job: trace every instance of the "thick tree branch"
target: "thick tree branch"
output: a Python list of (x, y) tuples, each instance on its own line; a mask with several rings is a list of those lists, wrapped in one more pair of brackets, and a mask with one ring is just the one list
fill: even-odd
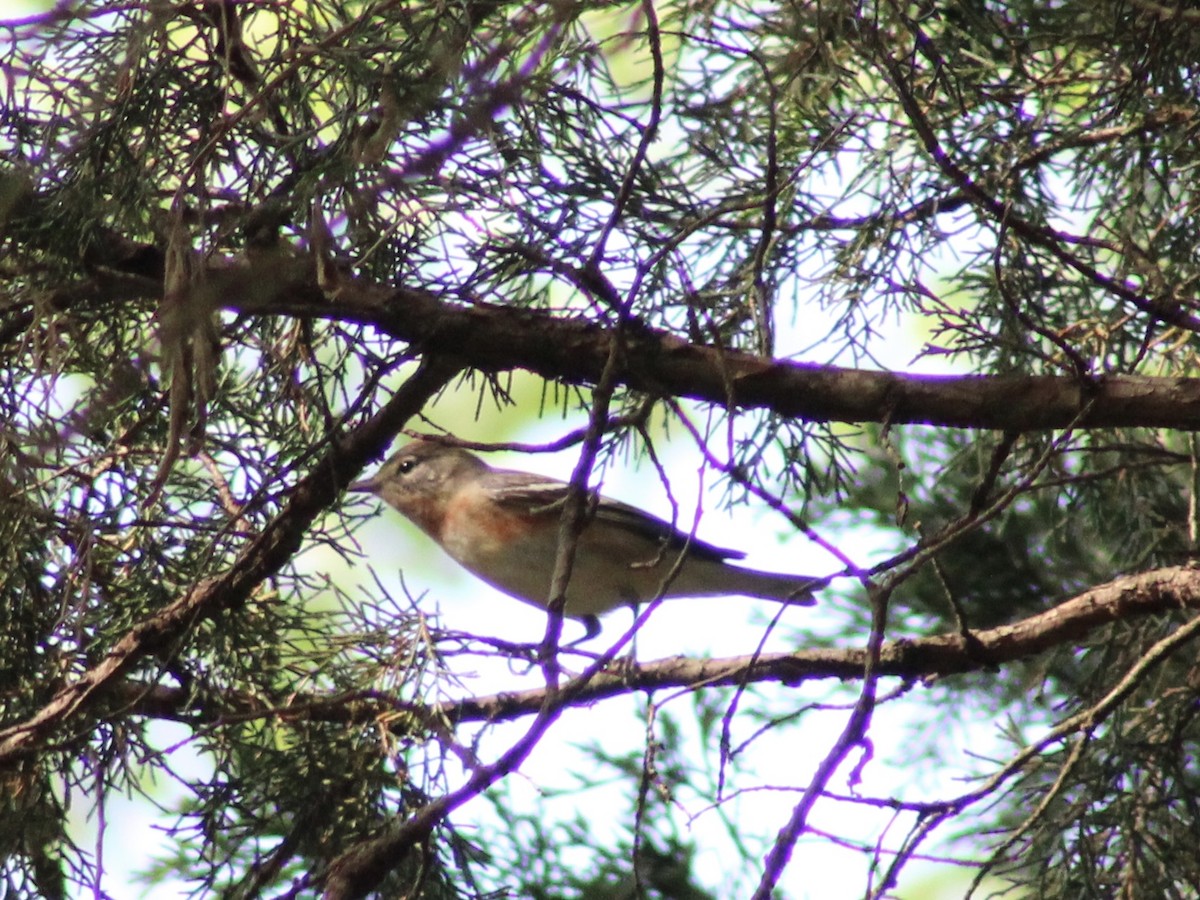
[[(1123, 577), (1091, 589), (1052, 608), (1014, 623), (971, 633), (970, 640), (957, 632), (924, 638), (895, 640), (882, 646), (877, 669), (879, 676), (914, 680), (949, 676), (988, 669), (1060, 646), (1077, 643), (1093, 631), (1112, 622), (1185, 609), (1200, 609), (1200, 569), (1173, 567)], [(534, 689), (427, 705), (400, 703), (379, 693), (348, 696), (291, 695), (277, 706), (265, 703), (259, 695), (226, 694), (222, 700), (199, 700), (181, 689), (129, 681), (111, 684), (107, 695), (122, 711), (198, 725), (263, 717), (362, 724), (401, 710), (412, 717), (398, 719), (398, 728), (411, 731), (413, 720), (429, 723), (512, 720), (535, 713), (545, 704), (545, 690)], [(575, 702), (586, 703), (633, 692), (671, 688), (737, 686), (752, 682), (776, 682), (788, 685), (819, 679), (853, 680), (862, 677), (868, 659), (865, 649), (800, 650), (792, 653), (713, 659), (674, 657), (635, 665), (623, 664), (618, 671), (598, 673), (583, 686), (570, 684)]]
[[(1063, 376), (923, 376), (798, 363), (691, 343), (656, 328), (629, 325), (624, 332), (625, 354), (617, 362), (616, 383), (648, 394), (682, 397), (733, 407), (765, 409), (809, 421), (884, 422), (1024, 432), (1061, 428), (1160, 427), (1200, 430), (1200, 379), (1124, 375), (1102, 376), (1089, 381)], [(595, 385), (604, 369), (613, 331), (609, 325), (579, 317), (561, 317), (545, 311), (449, 302), (423, 290), (346, 280), (331, 298), (317, 284), (316, 267), (305, 257), (288, 257), (262, 265), (227, 265), (208, 275), (213, 292), (225, 309), (249, 315), (276, 315), (368, 325), (411, 346), (415, 353), (449, 353), (486, 372), (525, 369), (552, 380)], [(87, 301), (90, 292), (77, 285), (59, 292), (47, 305), (61, 309)], [(0, 335), (19, 335), (26, 314), (13, 310), (0, 325)], [(111, 305), (115, 290), (100, 279), (89, 296)], [(140, 274), (147, 266), (146, 255), (122, 245), (122, 258), (136, 259)], [(146, 290), (159, 289), (152, 279), (142, 279)], [(1091, 401), (1087, 415), (1078, 414)]]
[[(627, 329), (625, 357), (619, 362), (617, 377), (622, 385), (654, 395), (668, 395), (745, 408), (759, 408), (812, 421), (913, 423), (1022, 432), (1067, 427), (1157, 427), (1200, 428), (1200, 379), (1112, 376), (1085, 383), (1073, 378), (1050, 376), (920, 376), (797, 363), (688, 343), (668, 333), (644, 327)], [(369, 325), (420, 350), (457, 353), (485, 372), (525, 369), (551, 379), (595, 385), (606, 362), (612, 329), (581, 318), (560, 318), (544, 312), (481, 305), (461, 306), (444, 302), (424, 292), (406, 289), (345, 291), (336, 302), (309, 300), (296, 293), (268, 304), (258, 311), (356, 322)], [(1076, 419), (1089, 400), (1094, 403), (1086, 416)]]

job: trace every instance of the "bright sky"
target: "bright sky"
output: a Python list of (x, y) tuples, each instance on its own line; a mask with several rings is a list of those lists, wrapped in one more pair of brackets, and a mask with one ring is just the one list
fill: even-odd
[[(414, 595), (429, 591), (422, 608), (439, 615), (444, 626), (516, 641), (537, 641), (545, 629), (545, 613), (500, 594), (461, 571), (391, 510), (384, 510), (360, 536), (377, 570), (400, 597), (399, 570)], [(774, 612), (773, 604), (742, 599), (675, 600), (662, 605), (638, 638), (638, 656), (644, 660), (679, 654), (717, 656), (745, 654), (757, 645), (766, 616)], [(512, 782), (518, 792), (571, 785), (571, 773), (590, 765), (574, 747), (603, 734), (616, 753), (642, 747), (637, 699), (620, 698), (564, 715)], [(835, 561), (797, 536), (785, 541), (787, 523), (753, 504), (725, 512), (710, 492), (698, 536), (715, 544), (747, 550), (746, 566), (772, 570), (824, 574), (839, 568)], [(148, 865), (154, 850), (167, 846), (157, 829), (172, 823), (145, 801), (113, 798), (105, 809), (109, 842), (102, 848), (106, 890), (116, 898), (136, 895), (131, 873)], [(735, 785), (803, 785), (842, 729), (847, 712), (810, 715), (803, 727), (766, 736), (752, 754), (758, 777), (738, 776)], [(881, 710), (871, 731), (878, 757), (864, 769), (863, 794), (935, 799), (958, 793), (964, 770), (939, 773), (931, 783), (916, 785), (887, 739), (900, 733), (893, 723), (916, 711), (923, 695), (918, 688), (909, 699)], [(789, 897), (836, 898), (861, 897), (867, 879), (863, 857), (823, 839), (807, 838), (800, 845), (782, 884)], [(703, 849), (697, 871), (707, 885), (720, 886), (735, 862), (722, 819), (711, 812), (699, 816), (689, 826)], [(670, 509), (654, 471), (646, 465), (639, 470), (616, 467), (605, 473), (604, 492), (670, 518)], [(657, 447), (672, 474), (672, 489), (686, 516), (700, 495), (699, 458), (681, 433), (678, 441)], [(854, 839), (873, 841), (887, 819), (824, 800), (811, 823), (820, 830)], [(788, 818), (796, 796), (786, 792), (760, 791), (739, 799), (735, 816), (771, 836)], [(470, 690), (482, 694), (537, 683), (516, 677), (504, 665), (485, 666), (470, 660), (461, 676)], [(786, 622), (811, 624), (823, 634), (840, 634), (843, 602), (826, 593), (817, 607), (788, 610)], [(878, 340), (876, 350), (885, 366), (909, 371), (921, 339), (897, 327), (894, 339)], [(187, 730), (162, 723), (153, 728), (161, 747), (173, 746), (172, 766), (181, 771), (204, 771), (186, 743)], [(990, 717), (983, 715), (945, 738), (985, 755), (998, 745)], [(562, 479), (570, 475), (577, 449), (553, 456), (491, 458), (492, 463), (539, 469)], [(585, 800), (600, 835), (633, 814), (614, 793)], [(859, 530), (851, 536), (826, 534), (863, 566), (881, 553), (881, 537)], [(582, 422), (553, 419), (505, 438), (534, 442), (554, 439)], [(72, 813), (79, 818), (79, 841), (93, 847), (98, 811), (76, 797)], [(524, 728), (518, 723), (494, 728), (482, 746), (485, 759), (502, 751)], [(821, 684), (784, 691), (797, 707), (826, 697), (828, 688)], [(49, 5), (0, 0), (0, 17), (13, 18), (45, 10)], [(806, 309), (806, 335), (781, 333), (781, 351), (794, 350), (816, 333), (812, 310)], [(596, 649), (617, 638), (630, 619), (620, 612), (609, 618)], [(317, 551), (306, 558), (316, 570), (336, 572), (343, 566), (335, 555)], [(474, 803), (453, 817), (460, 826), (492, 814), (483, 804)], [(181, 794), (175, 785), (162, 785), (156, 799), (168, 808)], [(372, 586), (366, 569), (347, 571), (341, 582)], [(486, 438), (487, 422), (458, 432), (461, 437)], [(668, 707), (678, 719), (687, 720), (687, 699)], [(694, 797), (682, 801), (688, 814), (700, 813), (704, 805)], [(833, 790), (846, 791), (845, 770), (830, 784)], [(715, 762), (717, 748), (700, 746), (691, 744)], [(464, 420), (461, 416), (441, 415), (441, 425)], [(739, 721), (739, 734), (747, 737), (754, 726)], [(776, 637), (767, 649), (784, 649)], [(898, 838), (905, 830), (897, 825), (890, 833)], [(930, 870), (917, 864), (912, 873)]]
[[(544, 612), (500, 594), (462, 570), (396, 512), (379, 506), (380, 514), (358, 535), (367, 554), (396, 597), (404, 597), (398, 573), (413, 596), (425, 595), (421, 607), (447, 627), (524, 643), (539, 640), (545, 626)], [(642, 661), (680, 654), (718, 657), (748, 653), (761, 639), (761, 626), (776, 605), (742, 598), (676, 599), (662, 605), (638, 637), (638, 656)], [(573, 784), (573, 773), (595, 769), (575, 748), (603, 735), (613, 753), (642, 748), (641, 699), (617, 698), (563, 716), (511, 783), (517, 795)], [(839, 566), (800, 537), (781, 540), (789, 525), (768, 510), (751, 505), (723, 511), (709, 494), (698, 536), (717, 544), (749, 552), (744, 564), (767, 570), (830, 573)], [(847, 712), (827, 712), (809, 716), (801, 729), (784, 730), (761, 739), (750, 755), (757, 777), (736, 776), (732, 786), (804, 785), (843, 727)], [(865, 768), (862, 794), (936, 800), (960, 792), (961, 770), (938, 772), (930, 782), (917, 784), (892, 745), (901, 743), (899, 722), (919, 709), (923, 693), (918, 689), (908, 699), (881, 709), (871, 732), (877, 757)], [(782, 883), (789, 897), (827, 898), (860, 897), (867, 879), (865, 859), (822, 838), (804, 839)], [(104, 857), (116, 896), (126, 896), (127, 873), (147, 864), (150, 849), (161, 842), (153, 829), (170, 821), (152, 816), (146, 804), (119, 803), (109, 809), (110, 843)], [(697, 872), (708, 885), (720, 886), (737, 864), (721, 817), (708, 811), (688, 825), (704, 851), (697, 861)], [(669, 517), (670, 508), (652, 467), (614, 467), (605, 474), (604, 493)], [(823, 800), (811, 822), (817, 830), (856, 840), (874, 840), (888, 820), (859, 808)], [(740, 798), (730, 812), (770, 836), (786, 821), (797, 795), (763, 789)], [(672, 490), (686, 516), (698, 497), (700, 457), (683, 439), (657, 447), (672, 475)], [(496, 660), (456, 660), (467, 691), (480, 694), (539, 685), (536, 674), (522, 678)], [(628, 822), (632, 814), (621, 792), (592, 792), (585, 800), (558, 801), (564, 817), (583, 807), (595, 816), (597, 835)], [(807, 625), (828, 636), (841, 633), (845, 602), (825, 592), (818, 607), (787, 610), (786, 622)], [(569, 478), (577, 450), (549, 456), (492, 455), (493, 464), (543, 471), (558, 478)], [(370, 591), (373, 581), (363, 566), (339, 575), (343, 562), (333, 554), (319, 549), (305, 555), (306, 565), (332, 574), (346, 587), (356, 583)], [(881, 556), (883, 537), (861, 529), (848, 536), (827, 535), (864, 566)], [(990, 713), (944, 737), (985, 753), (995, 745)], [(776, 692), (775, 708), (826, 700), (830, 686), (818, 683)], [(482, 759), (494, 758), (524, 730), (520, 722), (492, 728), (482, 744)], [(519, 439), (536, 443), (556, 438), (577, 425), (555, 419), (522, 431)], [(594, 650), (617, 638), (631, 619), (620, 611), (610, 616)], [(460, 826), (493, 815), (487, 805), (476, 801), (453, 817)], [(701, 798), (680, 798), (680, 820), (705, 809)], [(486, 419), (459, 436), (478, 440), (499, 423)], [(667, 708), (686, 725), (690, 706), (685, 698)], [(162, 727), (162, 746), (185, 739), (178, 728)], [(693, 737), (689, 744), (716, 766), (716, 747), (701, 747)], [(464, 419), (448, 410), (434, 410), (432, 417), (443, 424)], [(744, 718), (735, 726), (735, 737), (747, 738), (756, 727)], [(186, 770), (190, 750), (181, 745), (171, 763)], [(832, 781), (831, 790), (847, 792), (846, 769)], [(898, 839), (905, 829), (897, 822), (889, 833)], [(915, 864), (909, 871), (915, 876), (930, 867)], [(777, 637), (766, 649), (786, 650)], [(568, 640), (580, 626), (568, 622)], [(464, 730), (459, 737), (467, 744), (472, 733)], [(355, 503), (378, 504), (368, 497)]]

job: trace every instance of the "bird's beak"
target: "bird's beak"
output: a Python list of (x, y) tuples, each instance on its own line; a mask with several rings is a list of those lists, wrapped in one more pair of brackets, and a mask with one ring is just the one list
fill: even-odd
[(347, 492), (366, 493), (374, 493), (376, 489), (376, 485), (373, 479), (365, 479), (352, 483), (346, 488)]

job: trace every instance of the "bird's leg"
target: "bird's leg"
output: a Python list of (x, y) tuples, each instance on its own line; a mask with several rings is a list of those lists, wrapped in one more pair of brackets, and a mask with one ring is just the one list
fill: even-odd
[(579, 618), (586, 630), (585, 636), (578, 641), (580, 642), (589, 641), (596, 637), (601, 633), (602, 627), (599, 618), (595, 615), (590, 614)]
[(590, 614), (577, 618), (585, 626), (585, 635), (572, 641), (561, 645), (560, 649), (572, 649), (593, 639), (601, 633), (602, 627), (598, 617)]

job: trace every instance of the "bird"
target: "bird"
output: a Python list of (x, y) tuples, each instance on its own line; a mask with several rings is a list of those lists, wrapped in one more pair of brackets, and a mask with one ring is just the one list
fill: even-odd
[[(461, 566), (510, 597), (547, 610), (557, 552), (559, 523), (570, 485), (532, 472), (494, 468), (480, 457), (460, 447), (420, 438), (405, 444), (371, 476), (348, 485), (347, 491), (374, 495), (412, 521)], [(586, 522), (578, 538), (563, 614), (584, 623), (587, 641), (601, 633), (599, 617), (620, 607), (634, 606), (661, 596), (667, 598), (739, 595), (804, 606), (815, 604), (812, 591), (828, 582), (826, 578), (768, 572), (732, 565), (727, 561), (744, 558), (745, 554), (696, 539), (666, 521), (633, 505), (594, 494), (586, 507)], [(667, 580), (682, 556), (678, 571)]]

